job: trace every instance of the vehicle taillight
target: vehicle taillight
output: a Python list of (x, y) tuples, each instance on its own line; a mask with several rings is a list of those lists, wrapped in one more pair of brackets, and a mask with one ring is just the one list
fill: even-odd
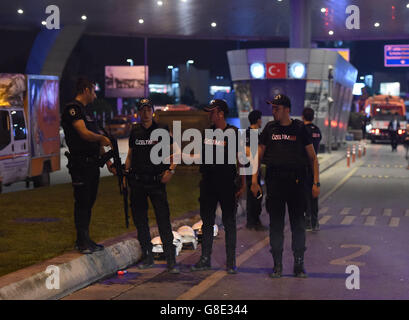
[(379, 129), (375, 129), (375, 134), (379, 134), (380, 132), (380, 130)]
[(400, 129), (399, 128), (398, 133), (400, 135), (404, 133), (404, 130)]

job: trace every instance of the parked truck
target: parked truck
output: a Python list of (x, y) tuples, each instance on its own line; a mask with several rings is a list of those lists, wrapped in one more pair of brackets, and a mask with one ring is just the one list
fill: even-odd
[(370, 117), (370, 121), (366, 128), (368, 136), (372, 143), (380, 141), (390, 141), (388, 126), (391, 121), (396, 115), (400, 123), (400, 128), (398, 131), (398, 141), (402, 143), (406, 128), (406, 108), (403, 100), (399, 97), (384, 95), (379, 95), (370, 97), (366, 100), (365, 107), (365, 111)]
[(0, 193), (3, 185), (7, 186), (18, 181), (26, 181), (27, 187), (32, 180), (34, 187), (48, 186), (50, 182), (50, 173), (60, 169), (60, 142), (59, 129), (60, 123), (59, 100), (59, 84), (58, 77), (41, 75), (5, 74), (0, 74)]

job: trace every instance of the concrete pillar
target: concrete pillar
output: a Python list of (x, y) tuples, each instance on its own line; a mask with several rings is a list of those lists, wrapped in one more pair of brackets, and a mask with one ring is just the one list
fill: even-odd
[(311, 0), (290, 0), (290, 48), (311, 48)]
[(63, 71), (66, 63), (72, 51), (85, 30), (85, 23), (84, 25), (68, 26), (64, 26), (59, 30), (53, 30), (43, 29), (38, 35), (32, 47), (26, 68), (26, 74), (32, 74), (55, 75), (61, 77)]

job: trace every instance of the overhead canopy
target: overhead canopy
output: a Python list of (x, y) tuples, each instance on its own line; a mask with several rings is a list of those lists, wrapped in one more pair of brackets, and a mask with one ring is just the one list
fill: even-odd
[[(108, 35), (216, 39), (267, 40), (288, 40), (290, 28), (290, 0), (159, 0), (163, 4), (158, 6), (158, 0), (53, 0), (1, 0), (0, 5), (0, 28), (24, 29), (46, 28), (40, 24), (47, 16), (44, 9), (51, 4), (57, 5), (60, 9), (62, 25), (86, 24), (86, 33)], [(350, 40), (373, 39), (407, 39), (409, 35), (409, 10), (406, 6), (409, 1), (373, 0), (311, 0), (312, 40)], [(360, 30), (348, 30), (344, 24), (348, 15), (344, 12), (349, 4), (357, 5), (360, 9)], [(81, 15), (87, 15), (87, 20), (82, 20)], [(24, 14), (17, 13), (17, 9), (22, 9)], [(373, 25), (377, 22), (381, 25), (377, 28)], [(211, 26), (212, 21), (216, 23), (216, 28)], [(139, 23), (139, 19), (143, 19), (144, 23)], [(335, 33), (329, 36), (330, 30)]]

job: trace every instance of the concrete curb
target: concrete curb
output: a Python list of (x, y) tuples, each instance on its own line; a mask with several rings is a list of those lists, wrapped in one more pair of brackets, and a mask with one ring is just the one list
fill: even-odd
[[(114, 273), (119, 269), (123, 269), (136, 262), (141, 258), (141, 251), (139, 243), (136, 239), (127, 239), (107, 247), (102, 251), (87, 255), (74, 254), (79, 256), (71, 260), (73, 254), (68, 254), (44, 262), (36, 266), (36, 268), (43, 266), (43, 271), (36, 273), (16, 282), (12, 282), (0, 288), (0, 300), (33, 300), (58, 299), (87, 286), (92, 283), (98, 280)], [(0, 278), (0, 283), (11, 281), (16, 278), (20, 278), (22, 273), (27, 273), (34, 268), (30, 267), (12, 273)], [(56, 276), (59, 272), (59, 289), (48, 289), (46, 283), (48, 277)], [(48, 266), (54, 266), (58, 267), (58, 271), (46, 272)], [(62, 263), (58, 263), (59, 260), (68, 260), (69, 261)], [(51, 283), (57, 284), (56, 281)]]
[[(87, 286), (103, 278), (114, 274), (119, 270), (124, 269), (138, 262), (141, 258), (142, 254), (136, 231), (132, 231), (117, 237), (106, 240), (101, 243), (105, 245), (105, 250), (88, 255), (83, 255), (76, 252), (71, 252), (0, 277), (0, 300), (32, 300), (59, 299)], [(172, 229), (175, 230), (183, 225), (192, 225), (200, 219), (197, 211), (187, 212), (182, 218), (172, 221)], [(50, 277), (56, 275), (55, 271), (47, 273), (47, 267), (54, 266), (58, 267), (60, 280), (60, 285), (59, 289), (47, 289), (46, 280)], [(152, 238), (158, 235), (158, 227), (151, 227), (151, 234)]]

